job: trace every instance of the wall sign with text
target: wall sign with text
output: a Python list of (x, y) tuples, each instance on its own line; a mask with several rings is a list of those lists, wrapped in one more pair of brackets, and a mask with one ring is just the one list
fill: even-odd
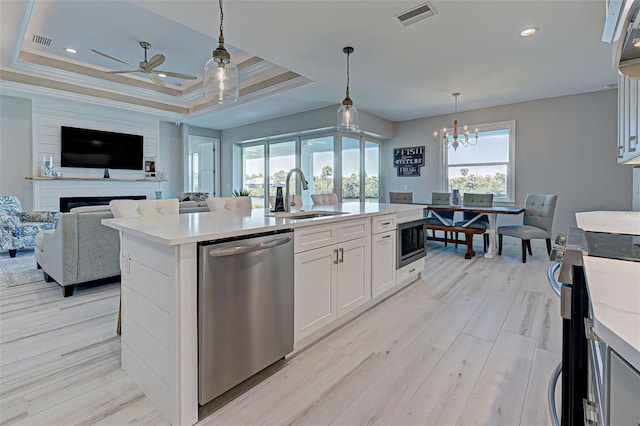
[(420, 169), (424, 164), (424, 146), (414, 147), (398, 148), (394, 149), (394, 167), (397, 167), (397, 176), (420, 176)]

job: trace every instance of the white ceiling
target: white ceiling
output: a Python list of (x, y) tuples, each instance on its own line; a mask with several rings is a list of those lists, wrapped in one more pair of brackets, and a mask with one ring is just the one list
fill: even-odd
[[(598, 90), (618, 80), (611, 65), (612, 45), (600, 42), (605, 20), (605, 0), (430, 0), (438, 15), (405, 27), (393, 18), (424, 1), (332, 0), (225, 0), (224, 33), (227, 47), (241, 70), (241, 103), (226, 108), (205, 102), (200, 95), (202, 69), (217, 44), (219, 13), (217, 0), (36, 0), (0, 0), (0, 65), (3, 93), (18, 88), (43, 87), (146, 105), (175, 120), (209, 128), (224, 129), (340, 103), (346, 86), (346, 56), (341, 49), (348, 44), (356, 49), (350, 58), (351, 96), (357, 108), (393, 121), (398, 121), (453, 112), (452, 92), (460, 91), (459, 111)], [(101, 71), (128, 69), (123, 65), (91, 52), (92, 47), (136, 65), (144, 57), (139, 41), (151, 42), (150, 56), (161, 52), (167, 58), (161, 69), (200, 76), (196, 82), (167, 79), (166, 91), (159, 91), (143, 75), (131, 74), (115, 77)], [(518, 32), (531, 25), (541, 28), (533, 37), (521, 38)], [(34, 33), (52, 39), (50, 47), (32, 43)], [(64, 52), (64, 47), (74, 47), (80, 52), (74, 56)]]

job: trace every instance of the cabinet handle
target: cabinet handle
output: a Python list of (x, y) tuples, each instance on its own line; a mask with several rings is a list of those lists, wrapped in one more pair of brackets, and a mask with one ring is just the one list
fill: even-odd
[[(637, 144), (636, 140), (637, 140), (636, 136), (630, 136), (628, 142), (629, 152), (635, 152)], [(633, 144), (634, 145), (632, 148), (632, 143), (632, 142), (636, 142), (636, 143)]]
[(383, 226), (390, 225), (391, 225), (391, 222), (384, 222), (380, 224)]
[(386, 235), (382, 236), (382, 239), (386, 239), (391, 238), (391, 235)]
[(583, 421), (584, 425), (589, 426), (598, 425), (597, 415), (598, 417), (598, 407), (596, 403), (592, 401), (588, 401), (587, 399), (583, 399)]
[(409, 270), (409, 273), (412, 273), (416, 271), (416, 270), (417, 269), (413, 268)]
[(338, 250), (339, 249), (334, 249), (335, 258), (334, 260), (334, 264), (338, 264), (339, 263)]
[(584, 318), (585, 336), (588, 340), (591, 340), (599, 343), (600, 339), (594, 331), (594, 324), (593, 320), (588, 318)]
[(618, 158), (623, 158), (624, 156), (623, 157), (624, 146), (618, 146)]
[(339, 251), (340, 254), (339, 263), (344, 263), (344, 249), (342, 248), (340, 248)]

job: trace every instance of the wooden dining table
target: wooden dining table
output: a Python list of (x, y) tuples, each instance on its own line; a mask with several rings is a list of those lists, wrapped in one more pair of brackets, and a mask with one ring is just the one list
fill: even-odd
[(477, 206), (451, 205), (423, 204), (426, 210), (430, 210), (444, 225), (448, 225), (446, 221), (438, 213), (438, 211), (458, 211), (463, 212), (476, 213), (475, 216), (460, 226), (466, 227), (484, 215), (487, 215), (489, 222), (489, 227), (486, 232), (489, 234), (489, 245), (487, 251), (484, 256), (486, 258), (494, 258), (497, 254), (497, 245), (496, 241), (497, 235), (497, 214), (504, 214), (515, 215), (523, 213), (525, 209), (522, 207), (498, 206), (481, 207)]

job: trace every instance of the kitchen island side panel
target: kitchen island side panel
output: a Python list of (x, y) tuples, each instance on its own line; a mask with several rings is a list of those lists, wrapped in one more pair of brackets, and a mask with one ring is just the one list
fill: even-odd
[(169, 246), (157, 244), (125, 233), (122, 240), (123, 259), (122, 272), (122, 367), (157, 407), (172, 425), (194, 425), (197, 421), (197, 361), (196, 258), (195, 243), (182, 246)]

